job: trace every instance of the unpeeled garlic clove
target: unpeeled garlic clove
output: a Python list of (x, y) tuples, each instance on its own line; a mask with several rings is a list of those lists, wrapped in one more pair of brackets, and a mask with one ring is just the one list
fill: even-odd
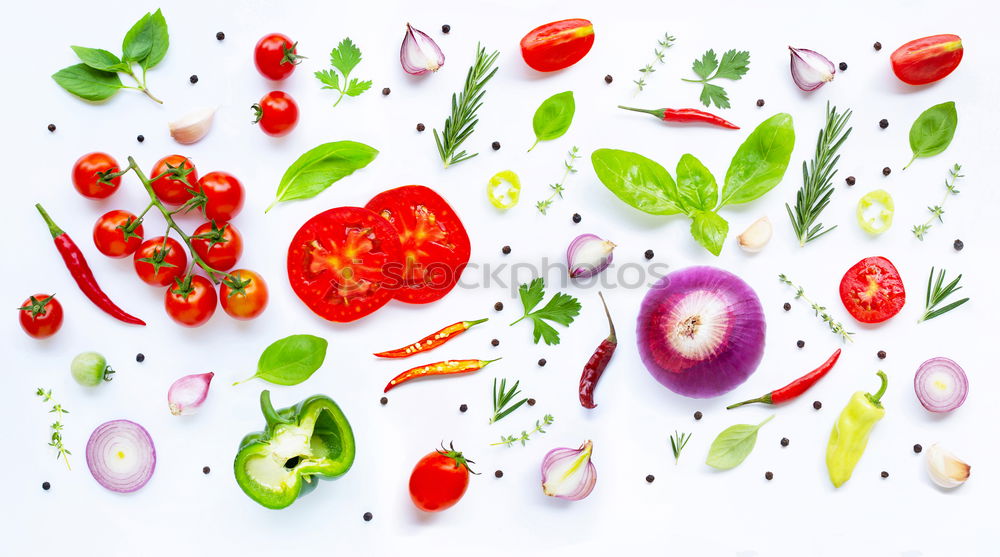
[(195, 143), (203, 138), (208, 132), (211, 127), (216, 109), (214, 108), (202, 108), (194, 111), (169, 124), (170, 135), (179, 143), (186, 145)]
[(927, 450), (927, 460), (928, 472), (932, 481), (940, 487), (951, 489), (963, 484), (970, 477), (971, 466), (969, 465), (935, 443)]
[(753, 223), (741, 234), (738, 237), (739, 246), (745, 251), (752, 253), (760, 252), (772, 237), (773, 229), (768, 217), (764, 216)]

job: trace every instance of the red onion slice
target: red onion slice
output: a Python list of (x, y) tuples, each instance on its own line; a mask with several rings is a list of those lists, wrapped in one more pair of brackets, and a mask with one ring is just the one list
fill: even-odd
[(89, 469), (97, 482), (109, 490), (122, 493), (131, 493), (145, 486), (152, 476), (155, 469), (156, 459), (155, 447), (147, 430), (137, 423), (127, 420), (113, 420), (98, 426), (91, 435), (86, 446), (86, 458)]
[(929, 411), (939, 413), (950, 412), (960, 407), (964, 402), (968, 393), (968, 379), (964, 371), (957, 363), (950, 359), (942, 357), (938, 357), (927, 360), (919, 366), (914, 378), (914, 387), (916, 395), (921, 404)]
[(751, 287), (738, 277), (724, 270), (706, 266), (697, 266), (675, 271), (660, 279), (644, 297), (637, 322), (637, 340), (641, 359), (652, 376), (673, 392), (693, 398), (710, 398), (726, 393), (743, 383), (755, 370), (763, 357), (766, 326), (761, 304)]

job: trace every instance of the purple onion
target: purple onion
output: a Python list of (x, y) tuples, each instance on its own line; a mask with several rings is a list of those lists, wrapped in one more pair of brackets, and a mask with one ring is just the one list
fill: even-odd
[(548, 452), (544, 458), (541, 466), (542, 484), (543, 491), (546, 495), (573, 501), (581, 500), (591, 493), (596, 483), (596, 468), (591, 459), (593, 448), (592, 442), (588, 439), (579, 449), (557, 448)]
[(763, 356), (766, 326), (761, 304), (751, 287), (738, 277), (724, 270), (706, 266), (696, 266), (673, 272), (660, 279), (647, 293), (642, 303), (637, 322), (637, 341), (641, 359), (653, 377), (673, 392), (693, 398), (710, 398), (726, 393), (743, 383), (756, 369)]
[(950, 359), (942, 357), (938, 357), (927, 360), (919, 366), (914, 378), (914, 387), (916, 395), (921, 404), (929, 411), (937, 413), (943, 413), (952, 411), (960, 407), (964, 402), (967, 396), (969, 387), (967, 376), (964, 371), (957, 363)]
[(593, 234), (582, 234), (574, 239), (567, 248), (567, 259), (570, 278), (586, 278), (596, 275), (608, 267), (613, 259), (613, 250), (616, 246), (613, 242), (604, 240)]
[(122, 419), (107, 422), (97, 427), (91, 435), (86, 446), (86, 461), (93, 476), (98, 483), (109, 490), (124, 493), (134, 492), (146, 485), (152, 476), (156, 466), (156, 454), (153, 442), (148, 432), (140, 425), (131, 421)]
[(407, 31), (401, 46), (400, 55), (400, 62), (405, 72), (414, 75), (419, 75), (429, 72), (435, 72), (444, 65), (445, 58), (443, 53), (433, 39), (426, 34), (414, 28), (407, 22)]
[(799, 49), (789, 46), (791, 57), (790, 65), (792, 78), (796, 85), (803, 91), (812, 91), (821, 87), (826, 83), (833, 80), (836, 69), (834, 65), (829, 59), (814, 51), (806, 49)]
[(207, 396), (211, 382), (214, 376), (213, 371), (208, 373), (188, 375), (176, 380), (168, 390), (168, 408), (173, 415), (186, 415), (195, 413), (204, 402)]

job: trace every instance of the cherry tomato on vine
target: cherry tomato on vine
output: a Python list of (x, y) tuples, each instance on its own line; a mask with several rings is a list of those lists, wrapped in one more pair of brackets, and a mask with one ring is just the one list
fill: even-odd
[(75, 163), (72, 170), (72, 180), (75, 188), (83, 196), (92, 199), (101, 199), (109, 197), (117, 190), (121, 182), (121, 177), (106, 178), (106, 176), (120, 171), (117, 161), (108, 154), (101, 152), (94, 152), (82, 156)]
[(202, 208), (206, 219), (218, 222), (228, 222), (241, 211), (244, 201), (244, 190), (242, 185), (236, 177), (226, 172), (214, 171), (202, 176), (198, 182), (198, 191), (205, 196)]
[(165, 296), (165, 308), (169, 316), (179, 324), (189, 327), (201, 326), (211, 318), (215, 311), (217, 303), (217, 295), (213, 284), (205, 277), (198, 275), (193, 275), (187, 280), (179, 279), (171, 286), (167, 288)]
[(40, 339), (52, 336), (61, 328), (63, 320), (63, 310), (61, 304), (55, 299), (54, 295), (40, 294), (35, 294), (24, 301), (18, 309), (20, 325), (29, 336)]
[(418, 462), (410, 475), (409, 490), (412, 501), (419, 509), (429, 512), (436, 512), (444, 510), (456, 504), (464, 494), (468, 487), (470, 470), (469, 463), (475, 463), (465, 458), (461, 453), (450, 446), (427, 454)]
[(296, 45), (289, 37), (279, 33), (272, 33), (261, 38), (256, 45), (254, 51), (254, 62), (261, 75), (269, 79), (277, 81), (287, 78), (294, 70), (296, 66), (304, 57), (297, 54)]
[(267, 284), (259, 274), (250, 270), (240, 269), (231, 272), (232, 277), (226, 277), (220, 286), (219, 298), (223, 310), (230, 316), (239, 320), (248, 320), (256, 318), (265, 310), (269, 300), (269, 296)]
[(165, 286), (173, 283), (175, 278), (181, 276), (186, 271), (187, 261), (187, 255), (182, 246), (177, 240), (167, 237), (165, 245), (163, 235), (146, 240), (133, 255), (134, 268), (139, 278), (149, 285), (158, 286)]
[(235, 266), (242, 254), (243, 248), (242, 236), (236, 228), (230, 223), (223, 223), (221, 227), (213, 221), (199, 226), (191, 237), (191, 243), (195, 253), (211, 267), (221, 271), (227, 271)]
[(893, 264), (884, 257), (877, 256), (863, 259), (850, 268), (843, 277), (839, 289), (841, 299), (848, 312), (858, 321), (864, 323), (879, 323), (887, 320), (899, 313), (905, 303), (906, 296), (901, 276)]
[(190, 199), (193, 195), (187, 190), (195, 190), (198, 182), (198, 173), (193, 163), (186, 157), (174, 154), (160, 159), (154, 166), (149, 175), (150, 180), (169, 170), (170, 173), (152, 182), (151, 186), (156, 194), (163, 203), (170, 205), (181, 205)]
[(99, 217), (93, 229), (93, 239), (98, 250), (107, 257), (122, 258), (132, 254), (138, 249), (143, 240), (143, 228), (141, 222), (130, 231), (125, 230), (135, 223), (137, 218), (134, 214), (123, 210), (112, 210)]
[(254, 123), (259, 125), (262, 131), (270, 136), (279, 137), (286, 135), (292, 131), (298, 122), (298, 108), (296, 103), (290, 95), (281, 91), (273, 91), (268, 93), (256, 104), (252, 105), (255, 117)]

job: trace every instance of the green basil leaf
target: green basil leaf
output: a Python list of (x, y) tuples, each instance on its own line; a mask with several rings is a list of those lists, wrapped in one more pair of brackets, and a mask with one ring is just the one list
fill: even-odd
[(64, 68), (52, 75), (53, 79), (62, 87), (69, 92), (81, 98), (92, 101), (100, 101), (111, 97), (121, 88), (122, 84), (117, 74), (98, 70), (82, 63)]
[(718, 188), (716, 180), (709, 170), (695, 157), (689, 154), (684, 154), (679, 161), (677, 167), (677, 184), (680, 195), (687, 207), (703, 211), (712, 211), (716, 207), (718, 200)]
[(709, 466), (722, 470), (732, 469), (742, 463), (752, 451), (755, 445), (759, 429), (774, 417), (773, 414), (761, 423), (756, 425), (743, 424), (731, 426), (719, 434), (711, 445), (706, 462)]
[(88, 66), (94, 69), (106, 72), (112, 72), (127, 71), (128, 66), (124, 63), (114, 54), (107, 50), (76, 46), (70, 46), (74, 51), (82, 62)]
[(140, 60), (140, 64), (144, 70), (150, 69), (157, 65), (164, 58), (169, 46), (169, 37), (167, 24), (161, 10), (159, 9), (151, 15), (147, 23), (148, 32), (150, 40), (150, 47), (147, 55)]
[(308, 151), (299, 157), (286, 171), (280, 181), (275, 199), (265, 212), (270, 210), (279, 202), (313, 197), (327, 188), (335, 182), (359, 169), (363, 168), (373, 161), (379, 153), (376, 149), (361, 143), (350, 141), (340, 141), (323, 144)]
[(536, 111), (533, 118), (533, 127), (536, 139), (529, 152), (537, 145), (539, 141), (555, 139), (564, 135), (571, 125), (575, 110), (575, 102), (572, 91), (567, 91), (552, 96), (545, 100)]
[(676, 185), (669, 172), (656, 162), (636, 153), (612, 149), (598, 149), (592, 153), (592, 164), (598, 177), (603, 184), (622, 201), (643, 212), (659, 215), (670, 215), (686, 212)]
[(122, 46), (123, 54), (122, 59), (125, 61), (137, 62), (144, 59), (149, 54), (153, 44), (152, 29), (149, 23), (152, 14), (146, 13), (140, 20), (133, 25), (124, 37)]
[(320, 337), (304, 334), (290, 336), (277, 341), (268, 346), (260, 356), (255, 377), (278, 385), (296, 385), (306, 380), (321, 367), (324, 361), (328, 345), (327, 341)]
[(957, 110), (953, 101), (949, 101), (932, 107), (923, 112), (912, 125), (909, 134), (909, 141), (913, 156), (911, 160), (904, 169), (910, 165), (918, 157), (929, 157), (943, 152), (950, 144), (954, 136), (958, 122)]
[(732, 160), (725, 179), (720, 206), (744, 203), (757, 199), (775, 187), (783, 178), (791, 156), (795, 138), (792, 117), (786, 113), (779, 113), (764, 121), (753, 131), (739, 148)]
[(695, 240), (715, 256), (720, 255), (725, 240), (728, 234), (729, 224), (723, 218), (716, 213), (711, 211), (696, 211), (692, 216), (691, 233)]

